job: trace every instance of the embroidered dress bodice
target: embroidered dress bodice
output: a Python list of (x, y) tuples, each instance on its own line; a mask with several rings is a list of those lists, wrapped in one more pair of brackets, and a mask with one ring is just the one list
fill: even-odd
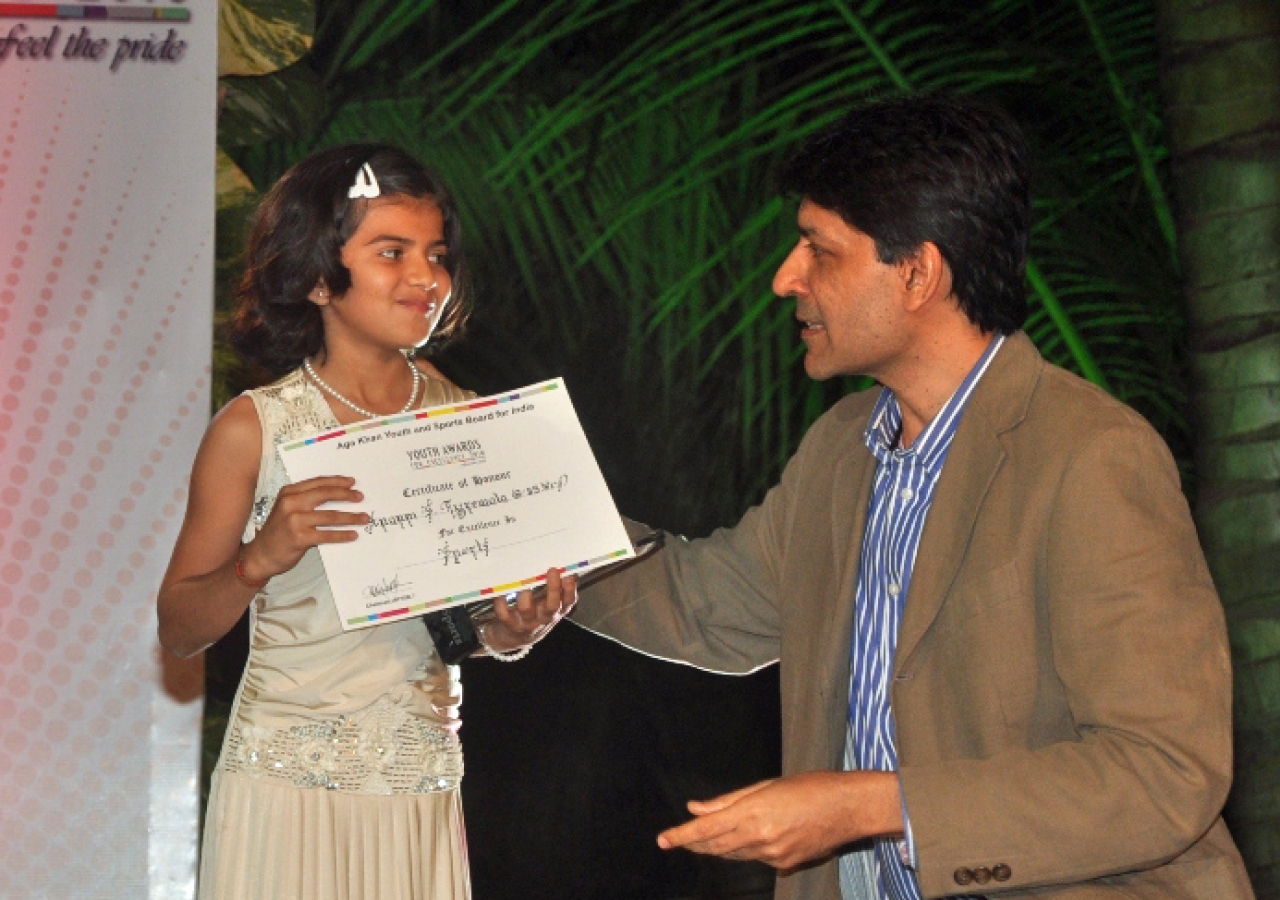
[[(219, 766), (224, 771), (312, 788), (362, 794), (419, 794), (456, 789), (462, 776), (462, 757), (457, 735), (461, 691), (457, 667), (444, 665), (436, 653), (423, 623), (417, 618), (346, 632), (342, 630), (318, 550), (312, 547), (292, 570), (272, 578), (250, 605), (250, 654), (232, 713)], [(263, 428), (263, 451), (253, 507), (243, 540), (250, 541), (269, 516), (278, 492), (289, 481), (275, 449), (281, 443), (339, 426), (322, 394), (297, 370), (274, 384), (249, 392)], [(428, 377), (422, 407), (454, 402), (472, 395)]]

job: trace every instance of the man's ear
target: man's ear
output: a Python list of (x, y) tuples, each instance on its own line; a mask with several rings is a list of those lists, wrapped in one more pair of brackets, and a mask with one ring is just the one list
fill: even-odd
[(917, 311), (936, 298), (949, 296), (952, 290), (950, 269), (936, 244), (926, 241), (898, 263), (899, 273), (906, 296), (906, 308), (910, 311)]
[(316, 305), (322, 307), (328, 305), (331, 299), (331, 294), (323, 280), (320, 280), (308, 295), (309, 300)]

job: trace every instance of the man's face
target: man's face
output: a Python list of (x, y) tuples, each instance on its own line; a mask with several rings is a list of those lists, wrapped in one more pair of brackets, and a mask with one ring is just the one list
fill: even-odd
[(883, 374), (906, 353), (907, 333), (900, 299), (905, 288), (903, 266), (883, 264), (877, 258), (873, 238), (847, 224), (838, 214), (804, 199), (798, 211), (799, 240), (774, 276), (773, 292), (796, 299), (796, 317), (802, 324), (801, 336), (806, 346), (805, 367), (809, 376), (819, 381), (838, 375), (864, 374), (883, 380)]

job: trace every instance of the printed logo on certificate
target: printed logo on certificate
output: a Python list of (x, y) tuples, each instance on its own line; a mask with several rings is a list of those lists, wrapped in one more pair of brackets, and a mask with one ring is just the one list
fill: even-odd
[(366, 511), (372, 519), (353, 543), (320, 545), (319, 549), (344, 630), (353, 630), (540, 585), (552, 566), (575, 575), (635, 554), (561, 378), (491, 397), (369, 420), (279, 446), (280, 457), (292, 481), (335, 475), (352, 476), (365, 499), (359, 504), (332, 504), (332, 508)]

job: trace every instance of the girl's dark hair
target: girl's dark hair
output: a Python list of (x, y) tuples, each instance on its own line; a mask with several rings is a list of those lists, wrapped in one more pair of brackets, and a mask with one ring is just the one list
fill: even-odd
[(292, 370), (323, 347), (323, 327), (319, 308), (308, 297), (320, 281), (335, 295), (343, 295), (351, 286), (350, 272), (341, 261), (341, 248), (358, 228), (371, 201), (347, 197), (362, 166), (370, 165), (383, 197), (400, 196), (432, 200), (441, 211), (447, 252), (444, 264), (452, 279), (452, 295), (425, 351), (436, 349), (460, 333), (470, 312), (471, 299), (460, 239), (460, 224), (454, 200), (438, 177), (406, 152), (394, 146), (382, 144), (349, 144), (317, 152), (296, 164), (269, 190), (252, 219), (246, 250), (246, 270), (235, 294), (235, 310), (226, 337), (238, 352), (277, 375)]

